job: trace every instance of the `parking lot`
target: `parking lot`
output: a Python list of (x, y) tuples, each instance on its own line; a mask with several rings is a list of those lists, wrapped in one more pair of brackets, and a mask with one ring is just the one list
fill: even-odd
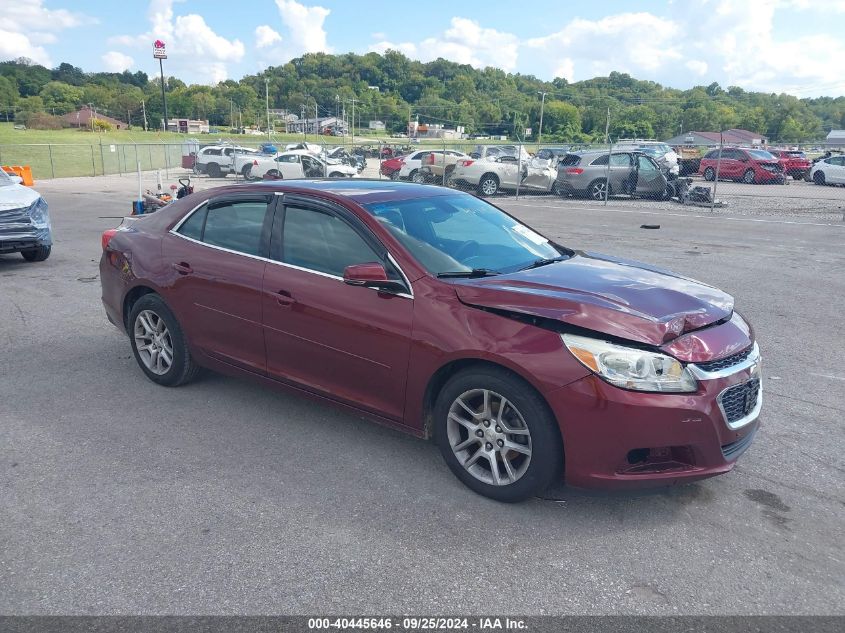
[[(18, 256), (0, 256), (0, 488), (0, 611), (7, 614), (301, 614), (305, 613), (700, 614), (843, 614), (843, 554), (845, 416), (845, 341), (841, 327), (845, 293), (845, 236), (840, 189), (814, 187), (836, 193), (827, 201), (801, 195), (810, 183), (763, 187), (747, 209), (736, 204), (716, 214), (678, 204), (612, 200), (609, 205), (543, 196), (500, 197), (495, 203), (565, 245), (651, 262), (720, 287), (735, 296), (737, 308), (754, 324), (764, 359), (763, 429), (732, 473), (696, 484), (648, 493), (590, 494), (558, 486), (530, 502), (505, 506), (473, 494), (449, 472), (434, 445), (301, 398), (207, 372), (189, 386), (171, 390), (151, 384), (136, 366), (127, 339), (108, 323), (101, 305), (98, 272), (101, 232), (118, 224), (138, 186), (132, 178), (113, 177), (48, 180), (37, 186), (50, 205), (56, 241), (49, 261), (30, 265)], [(787, 205), (764, 201), (778, 188), (794, 199)], [(222, 184), (202, 178), (197, 186)]]

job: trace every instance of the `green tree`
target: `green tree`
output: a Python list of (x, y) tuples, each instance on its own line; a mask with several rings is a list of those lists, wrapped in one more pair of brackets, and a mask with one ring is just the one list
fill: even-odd
[(43, 100), (45, 109), (55, 114), (64, 114), (73, 111), (82, 101), (84, 91), (80, 88), (58, 81), (51, 81), (44, 86), (39, 94)]

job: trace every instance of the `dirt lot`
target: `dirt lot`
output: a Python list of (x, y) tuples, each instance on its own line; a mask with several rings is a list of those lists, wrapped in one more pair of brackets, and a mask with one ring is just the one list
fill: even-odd
[[(845, 222), (794, 206), (779, 214), (753, 213), (735, 205), (716, 214), (668, 203), (615, 200), (607, 208), (582, 201), (528, 196), (496, 202), (563, 244), (638, 259), (676, 270), (727, 290), (756, 328), (764, 360), (764, 425), (733, 473), (692, 485), (645, 494), (595, 495), (556, 486), (542, 497), (519, 505), (502, 505), (473, 494), (452, 477), (433, 445), (294, 396), (212, 374), (178, 390), (156, 387), (136, 367), (126, 338), (107, 322), (99, 299), (100, 232), (119, 223), (137, 186), (131, 177), (67, 179), (38, 183), (51, 208), (56, 237), (52, 258), (42, 264), (27, 264), (18, 256), (0, 256), (0, 448), (0, 566), (3, 570), (0, 612), (36, 614), (401, 613), (622, 614), (842, 614), (845, 445), (842, 314), (845, 291)], [(782, 188), (790, 193), (804, 191), (801, 183)], [(219, 183), (202, 178), (197, 187)]]

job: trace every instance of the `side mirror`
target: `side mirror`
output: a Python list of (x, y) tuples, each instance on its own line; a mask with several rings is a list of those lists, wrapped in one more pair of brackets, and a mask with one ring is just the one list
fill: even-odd
[(372, 262), (347, 266), (344, 270), (343, 279), (346, 284), (354, 286), (359, 286), (373, 288), (389, 292), (401, 292), (406, 290), (403, 283), (393, 280), (388, 279), (385, 267), (380, 263)]

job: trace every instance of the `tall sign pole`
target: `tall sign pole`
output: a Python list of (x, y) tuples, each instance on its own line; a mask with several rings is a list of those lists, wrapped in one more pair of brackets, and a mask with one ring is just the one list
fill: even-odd
[(163, 103), (164, 123), (164, 132), (168, 131), (168, 118), (165, 87), (165, 81), (163, 71), (163, 59), (167, 58), (165, 43), (160, 40), (156, 40), (153, 44), (153, 54), (154, 58), (159, 60), (161, 81), (161, 87)]

